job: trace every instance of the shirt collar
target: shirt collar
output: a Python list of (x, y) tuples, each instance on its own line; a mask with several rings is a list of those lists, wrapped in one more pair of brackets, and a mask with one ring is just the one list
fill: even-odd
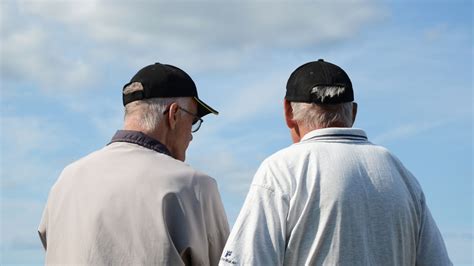
[(311, 131), (304, 135), (300, 142), (311, 140), (339, 140), (343, 139), (347, 140), (351, 140), (368, 141), (367, 136), (365, 132), (361, 129), (351, 128), (322, 128), (324, 129), (319, 129)]
[(169, 156), (171, 156), (171, 154), (165, 145), (153, 138), (139, 131), (125, 130), (118, 130), (113, 137), (111, 141), (108, 145), (115, 142), (124, 142), (133, 143), (141, 146)]

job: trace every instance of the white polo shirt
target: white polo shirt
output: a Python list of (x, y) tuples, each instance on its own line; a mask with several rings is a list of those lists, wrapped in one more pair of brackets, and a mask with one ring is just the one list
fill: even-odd
[(38, 230), (46, 250), (46, 264), (90, 265), (217, 265), (229, 231), (227, 220), (215, 180), (184, 163), (171, 157), (165, 146), (142, 133), (134, 131), (119, 131), (109, 145), (93, 153), (66, 167), (50, 192), (41, 223)]
[(231, 233), (220, 260), (220, 265), (430, 265), (451, 265), (443, 240), (426, 204), (422, 190), (415, 178), (387, 149), (371, 144), (362, 130), (347, 128), (327, 128), (310, 132), (299, 142), (272, 155), (263, 162), (255, 175), (245, 202)]

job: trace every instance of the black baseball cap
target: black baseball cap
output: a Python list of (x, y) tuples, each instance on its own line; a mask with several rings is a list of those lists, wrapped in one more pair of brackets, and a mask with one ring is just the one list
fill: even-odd
[(129, 85), (135, 82), (139, 82), (143, 86), (143, 90), (136, 91), (129, 94), (122, 94), (124, 106), (132, 102), (145, 99), (156, 98), (185, 97), (192, 97), (197, 101), (198, 105), (197, 116), (202, 117), (210, 113), (218, 115), (218, 112), (198, 98), (197, 88), (194, 82), (189, 75), (177, 67), (167, 64), (155, 63), (155, 64), (147, 66), (138, 71), (132, 78), (129, 83), (125, 84), (123, 88), (124, 89)]
[[(285, 99), (291, 102), (300, 102), (324, 104), (336, 104), (355, 101), (354, 100), (353, 90), (351, 80), (343, 69), (336, 65), (325, 61), (322, 58), (317, 61), (309, 62), (297, 68), (290, 76), (287, 83)], [(336, 90), (327, 91), (328, 87), (337, 88)]]

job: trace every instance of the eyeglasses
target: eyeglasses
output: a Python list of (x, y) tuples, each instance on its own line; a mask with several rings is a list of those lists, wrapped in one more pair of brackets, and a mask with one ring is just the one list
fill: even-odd
[[(203, 121), (203, 119), (189, 111), (179, 106), (178, 107), (179, 109), (190, 115), (194, 117), (192, 124), (191, 132), (193, 133), (197, 132), (200, 128)], [(162, 113), (165, 114), (169, 112), (169, 108)]]
[(203, 119), (187, 110), (179, 106), (177, 107), (182, 110), (186, 113), (194, 117), (194, 119), (192, 123), (192, 127), (191, 132), (193, 133), (197, 132), (200, 128), (203, 121)]

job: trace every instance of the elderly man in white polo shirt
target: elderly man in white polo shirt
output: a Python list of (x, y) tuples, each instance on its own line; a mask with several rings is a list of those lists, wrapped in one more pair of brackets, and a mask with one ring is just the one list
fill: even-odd
[(124, 130), (119, 130), (107, 146), (67, 166), (51, 190), (38, 231), (46, 252), (46, 264), (77, 265), (217, 265), (221, 253), (229, 232), (227, 220), (215, 180), (184, 163), (186, 150), (192, 138), (192, 133), (198, 130), (204, 115), (217, 112), (199, 99), (194, 82), (184, 71), (174, 66), (157, 63), (141, 69), (123, 89), (123, 103), (125, 107)]
[(442, 237), (431, 215), (421, 188), (414, 176), (405, 168), (399, 160), (386, 149), (369, 142), (363, 130), (351, 128), (356, 116), (357, 106), (354, 100), (352, 85), (348, 76), (339, 66), (321, 60), (302, 65), (293, 72), (288, 80), (284, 106), (285, 116), (294, 144), (272, 155), (263, 162), (255, 175), (243, 207), (232, 230), (220, 260), (220, 265), (395, 265), (451, 265)]

